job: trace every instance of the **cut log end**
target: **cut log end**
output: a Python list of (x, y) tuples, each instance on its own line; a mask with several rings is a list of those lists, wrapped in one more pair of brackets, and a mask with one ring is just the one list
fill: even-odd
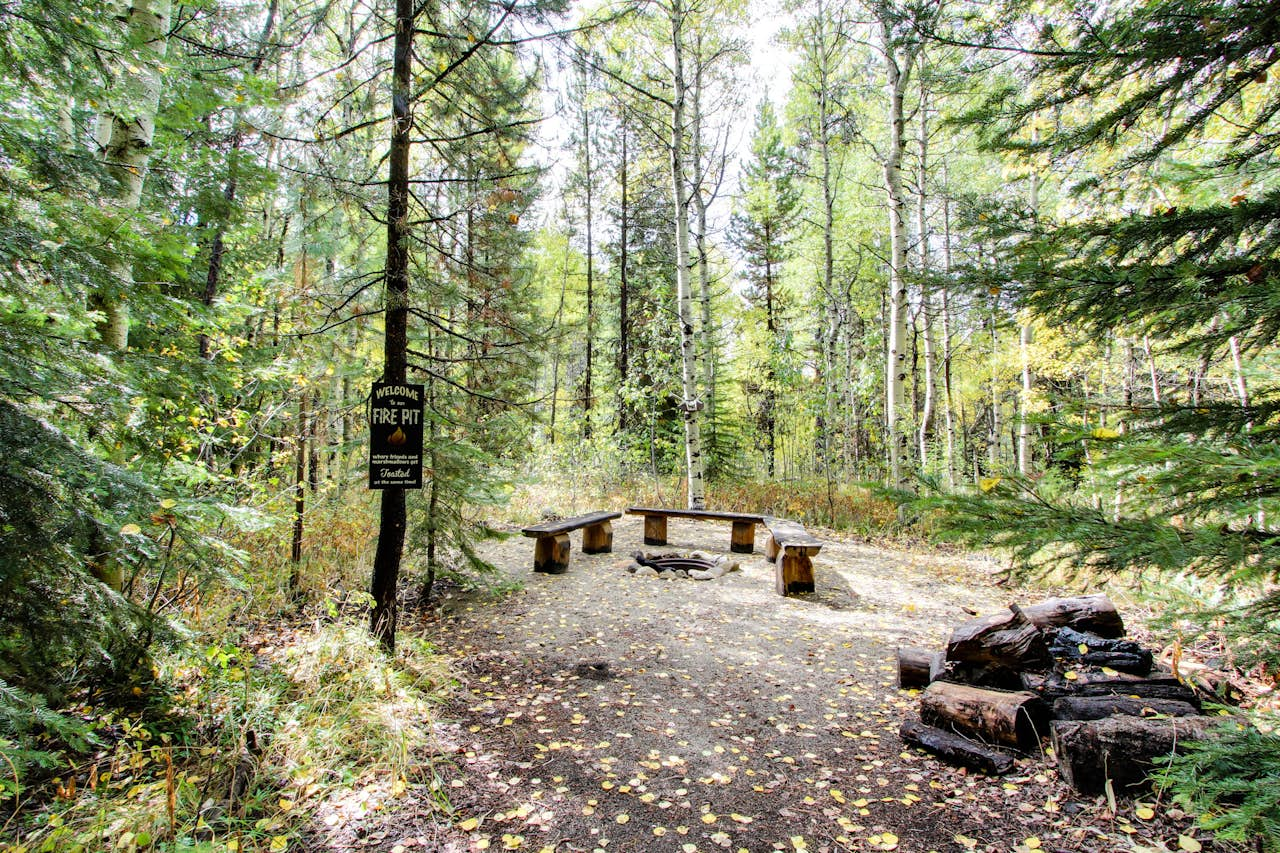
[(921, 719), (926, 724), (945, 729), (989, 743), (1030, 751), (1039, 745), (1040, 738), (1048, 733), (1049, 714), (1047, 706), (1033, 692), (993, 690), (945, 681), (934, 681), (921, 696)]
[(917, 647), (902, 647), (897, 649), (898, 685), (900, 689), (922, 689), (942, 674), (944, 664), (943, 653)]
[(1130, 716), (1112, 716), (1099, 720), (1054, 722), (1052, 728), (1053, 747), (1058, 759), (1058, 771), (1064, 780), (1081, 794), (1092, 795), (1102, 793), (1110, 780), (1114, 793), (1133, 793), (1149, 787), (1149, 777), (1157, 758), (1174, 753), (1185, 742), (1210, 736), (1210, 730), (1223, 722), (1223, 718), (1199, 716), (1154, 719)]

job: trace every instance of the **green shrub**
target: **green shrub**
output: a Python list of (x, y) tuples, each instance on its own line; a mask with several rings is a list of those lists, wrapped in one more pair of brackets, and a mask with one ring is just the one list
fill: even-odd
[(1280, 734), (1232, 725), (1223, 729), (1219, 737), (1187, 743), (1158, 776), (1159, 781), (1171, 790), (1175, 801), (1199, 817), (1199, 824), (1222, 840), (1257, 843), (1264, 853), (1280, 853)]

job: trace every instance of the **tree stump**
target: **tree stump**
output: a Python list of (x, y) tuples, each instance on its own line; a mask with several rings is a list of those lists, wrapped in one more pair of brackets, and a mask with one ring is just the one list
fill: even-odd
[(1037, 747), (1040, 736), (1048, 733), (1048, 711), (1041, 699), (1031, 692), (994, 690), (936, 680), (928, 686), (921, 697), (921, 719), (926, 724), (945, 729), (985, 742), (1027, 750)]
[(1094, 795), (1104, 792), (1108, 778), (1115, 793), (1132, 793), (1146, 788), (1156, 758), (1174, 753), (1180, 744), (1206, 736), (1212, 728), (1225, 722), (1225, 718), (1198, 716), (1157, 719), (1128, 716), (1112, 716), (1104, 719), (1084, 721), (1057, 721), (1052, 724), (1053, 749), (1058, 759), (1058, 772), (1067, 783), (1084, 795)]
[(567, 532), (555, 535), (538, 537), (535, 542), (534, 571), (552, 574), (560, 574), (566, 572), (569, 564), (571, 543)]

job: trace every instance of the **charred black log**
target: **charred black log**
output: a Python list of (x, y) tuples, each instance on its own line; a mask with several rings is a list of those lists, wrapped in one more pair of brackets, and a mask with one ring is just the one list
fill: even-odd
[(913, 719), (902, 722), (899, 734), (904, 742), (917, 746), (951, 764), (968, 768), (990, 775), (1001, 775), (1010, 771), (1014, 766), (1014, 759), (1009, 755), (951, 732), (929, 726)]
[(1093, 633), (1078, 631), (1068, 627), (1058, 629), (1050, 645), (1050, 652), (1058, 660), (1072, 664), (1082, 664), (1109, 668), (1138, 675), (1147, 675), (1153, 666), (1153, 654), (1138, 643), (1128, 640), (1105, 638)]
[(1146, 717), (1164, 716), (1169, 717), (1194, 716), (1200, 713), (1199, 709), (1190, 703), (1164, 699), (1144, 699), (1113, 695), (1103, 696), (1070, 696), (1059, 698), (1053, 702), (1053, 717), (1057, 720), (1096, 720), (1115, 715)]

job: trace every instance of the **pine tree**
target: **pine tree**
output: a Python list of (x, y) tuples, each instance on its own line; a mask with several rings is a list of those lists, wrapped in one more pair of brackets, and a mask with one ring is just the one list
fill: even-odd
[[(1075, 326), (1097, 341), (1114, 335), (1158, 343), (1205, 363), (1224, 360), (1224, 350), (1245, 352), (1259, 366), (1273, 364), (1280, 327), (1280, 195), (1276, 187), (1277, 122), (1280, 106), (1273, 82), (1280, 3), (1240, 4), (1154, 0), (1054, 16), (1061, 24), (1011, 24), (1008, 33), (1039, 33), (1023, 55), (1030, 61), (1029, 78), (995, 92), (969, 119), (985, 130), (987, 144), (1014, 155), (1036, 155), (1077, 169), (1076, 203), (1060, 207), (1065, 223), (1023, 217), (991, 235), (1012, 249), (1002, 274), (1022, 303), (1052, 324)], [(1241, 397), (1224, 380), (1213, 394), (1181, 392), (1167, 386), (1148, 403), (1095, 397), (1092, 409), (1056, 426), (1059, 446), (1087, 450), (1051, 461), (1059, 473), (1038, 481), (1016, 476), (986, 478), (977, 494), (943, 498), (961, 535), (1009, 547), (1021, 569), (1064, 565), (1094, 573), (1135, 572), (1169, 590), (1188, 589), (1183, 605), (1227, 635), (1234, 655), (1267, 658), (1274, 667), (1280, 647), (1280, 540), (1273, 526), (1280, 491), (1280, 394), (1265, 388)], [(1213, 808), (1249, 809), (1223, 797)], [(1091, 469), (1088, 478), (1071, 474), (1081, 464)]]
[(741, 204), (731, 222), (732, 236), (747, 265), (748, 297), (764, 319), (764, 350), (747, 381), (749, 399), (759, 398), (755, 419), (762, 442), (767, 472), (771, 478), (775, 472), (780, 373), (784, 372), (787, 352), (783, 313), (784, 296), (781, 290), (782, 267), (787, 257), (787, 245), (799, 208), (802, 194), (796, 162), (785, 142), (771, 103), (765, 99), (758, 109), (751, 146), (752, 158), (743, 169)]

